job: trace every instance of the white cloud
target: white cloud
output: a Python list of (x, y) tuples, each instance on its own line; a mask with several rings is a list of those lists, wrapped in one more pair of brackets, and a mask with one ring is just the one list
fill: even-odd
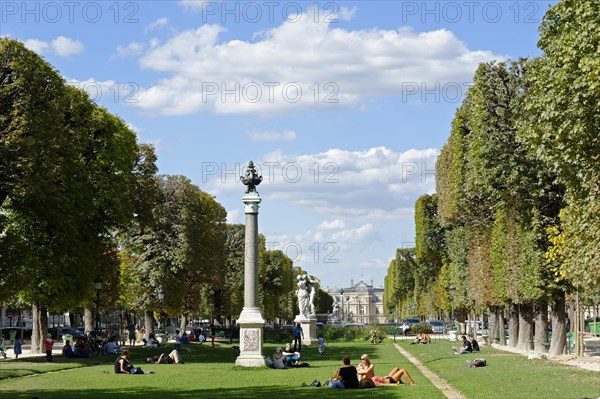
[(84, 51), (84, 47), (82, 43), (78, 40), (74, 40), (63, 36), (59, 36), (50, 43), (55, 53), (60, 56), (68, 56), (74, 54), (79, 54)]
[(364, 245), (367, 242), (371, 240), (375, 237), (375, 233), (373, 224), (369, 223), (356, 228), (352, 229), (343, 230), (332, 235), (333, 241), (338, 242), (342, 242), (354, 246)]
[(345, 223), (343, 219), (339, 218), (329, 221), (331, 220), (324, 220), (318, 227), (317, 225), (317, 230), (332, 230), (341, 229), (345, 228)]
[(99, 81), (92, 79), (82, 80), (72, 79), (65, 77), (66, 82), (68, 84), (81, 89), (86, 92), (91, 99), (98, 103), (104, 103), (115, 102), (129, 104), (133, 104), (139, 101), (138, 98), (139, 87), (135, 82), (119, 83), (113, 80)]
[(134, 42), (124, 47), (119, 45), (117, 48), (117, 54), (120, 56), (124, 56), (122, 57), (133, 55), (138, 55), (142, 53), (144, 49), (144, 43)]
[(40, 54), (44, 52), (50, 46), (47, 42), (36, 39), (29, 39), (24, 42), (24, 44), (27, 48)]
[(144, 29), (144, 33), (147, 33), (153, 30), (162, 28), (162, 27), (167, 25), (169, 21), (168, 17), (163, 17), (158, 19), (147, 25)]
[(296, 133), (293, 131), (288, 130), (281, 132), (270, 132), (272, 131), (264, 132), (253, 132), (249, 134), (250, 138), (254, 141), (294, 141), (296, 138)]
[(240, 209), (235, 209), (231, 210), (228, 210), (227, 213), (227, 220), (226, 220), (228, 224), (234, 224), (241, 223), (243, 222), (241, 217), (242, 213)]
[(339, 14), (340, 19), (344, 20), (345, 21), (350, 21), (355, 15), (357, 11), (357, 7), (353, 5), (352, 9), (348, 9), (347, 7), (341, 7), (338, 14)]
[(208, 1), (209, 0), (178, 0), (178, 4), (185, 9), (197, 10), (201, 10)]
[[(377, 221), (402, 220), (409, 220), (414, 217), (414, 204), (418, 197), (424, 193), (433, 193), (435, 189), (435, 162), (439, 153), (437, 149), (412, 150), (397, 152), (385, 147), (375, 147), (362, 151), (353, 151), (334, 149), (314, 154), (285, 154), (280, 151), (270, 153), (255, 162), (263, 180), (259, 188), (261, 195), (265, 198), (300, 207), (312, 213), (323, 215), (330, 221), (352, 219), (354, 223), (373, 223)], [(239, 178), (233, 178), (245, 174), (242, 165), (220, 165), (214, 166), (222, 171), (210, 176), (205, 176), (208, 180), (206, 189), (215, 194), (239, 191)], [(328, 222), (321, 224), (317, 231), (323, 231), (327, 227), (342, 222)], [(237, 167), (235, 175), (229, 172)]]
[(131, 130), (135, 132), (139, 135), (143, 130), (144, 129), (140, 128), (134, 124), (129, 122), (125, 124), (127, 125), (127, 127)]
[(26, 47), (40, 54), (44, 53), (48, 51), (56, 55), (63, 57), (75, 54), (81, 54), (84, 50), (84, 45), (78, 40), (74, 40), (63, 36), (59, 36), (50, 42), (48, 42), (36, 39), (30, 39), (25, 41), (24, 43)]
[[(272, 114), (309, 108), (361, 107), (366, 97), (374, 95), (395, 96), (416, 95), (424, 89), (440, 92), (456, 101), (463, 92), (453, 95), (458, 89), (465, 90), (479, 63), (504, 58), (489, 51), (472, 51), (449, 30), (443, 29), (426, 32), (415, 32), (409, 28), (348, 30), (334, 27), (322, 19), (316, 21), (305, 14), (295, 22), (287, 21), (272, 29), (255, 36), (257, 40), (247, 41), (239, 39), (223, 40), (219, 38), (226, 29), (217, 25), (206, 24), (194, 29), (176, 33), (171, 38), (149, 50), (140, 58), (140, 67), (166, 73), (165, 78), (143, 91), (138, 108), (170, 115), (180, 115), (203, 111), (222, 113), (261, 113)], [(356, 9), (340, 11), (340, 17), (351, 18)]]

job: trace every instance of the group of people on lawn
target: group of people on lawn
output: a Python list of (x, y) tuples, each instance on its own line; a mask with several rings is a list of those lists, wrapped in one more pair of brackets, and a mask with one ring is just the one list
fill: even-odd
[(457, 347), (452, 347), (454, 354), (468, 354), (473, 352), (474, 351), (478, 352), (481, 350), (477, 341), (474, 337), (470, 335), (466, 336), (462, 335), (461, 338), (463, 342), (463, 346), (459, 348)]
[[(151, 364), (183, 364), (180, 354), (181, 345), (190, 343), (188, 342), (186, 334), (180, 335), (180, 331), (176, 329), (175, 340), (175, 348), (169, 353), (164, 353), (146, 358), (146, 363)], [(130, 355), (129, 350), (125, 349), (115, 361), (114, 370), (116, 374), (144, 374), (141, 368), (135, 367), (130, 361)], [(155, 348), (160, 346), (153, 334), (149, 334), (149, 337), (144, 346)]]
[(386, 376), (375, 376), (375, 366), (371, 361), (367, 354), (363, 354), (357, 367), (352, 365), (349, 356), (344, 356), (342, 360), (343, 364), (324, 385), (330, 388), (339, 388), (343, 389), (362, 388), (371, 388), (379, 386), (398, 384), (403, 384), (402, 376), (412, 385), (416, 385), (414, 381), (406, 370), (402, 368), (394, 367)]

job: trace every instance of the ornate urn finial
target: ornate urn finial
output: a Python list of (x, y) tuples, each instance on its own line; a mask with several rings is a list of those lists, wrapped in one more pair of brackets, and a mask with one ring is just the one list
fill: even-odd
[(245, 176), (240, 176), (242, 183), (248, 187), (245, 193), (247, 194), (253, 192), (257, 193), (256, 187), (262, 182), (263, 178), (262, 176), (258, 176), (256, 172), (255, 167), (253, 161), (249, 161)]

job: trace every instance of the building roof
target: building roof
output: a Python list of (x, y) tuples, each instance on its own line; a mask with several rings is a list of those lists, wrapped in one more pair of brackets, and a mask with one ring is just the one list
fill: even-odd
[[(352, 294), (371, 293), (369, 294), (376, 293), (382, 293), (385, 288), (375, 287), (371, 284), (367, 284), (361, 279), (357, 284), (353, 284), (349, 287), (340, 288), (344, 291), (344, 294)], [(327, 291), (330, 295), (340, 295), (340, 289), (334, 288)]]

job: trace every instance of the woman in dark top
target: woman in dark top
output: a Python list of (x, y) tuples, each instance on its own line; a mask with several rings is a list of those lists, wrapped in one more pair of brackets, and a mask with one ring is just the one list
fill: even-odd
[(477, 341), (473, 336), (469, 335), (468, 338), (469, 342), (470, 341), (472, 349), (472, 351), (476, 351), (479, 352), (480, 350), (480, 349), (479, 345)]
[(129, 352), (130, 351), (126, 350), (116, 359), (115, 363), (114, 368), (116, 374), (129, 374), (131, 369), (133, 369), (133, 365), (129, 362)]
[(358, 388), (357, 370), (354, 366), (350, 365), (350, 360), (349, 356), (344, 356), (342, 360), (343, 360), (344, 366), (337, 370), (330, 382), (329, 388), (340, 388), (345, 389)]

